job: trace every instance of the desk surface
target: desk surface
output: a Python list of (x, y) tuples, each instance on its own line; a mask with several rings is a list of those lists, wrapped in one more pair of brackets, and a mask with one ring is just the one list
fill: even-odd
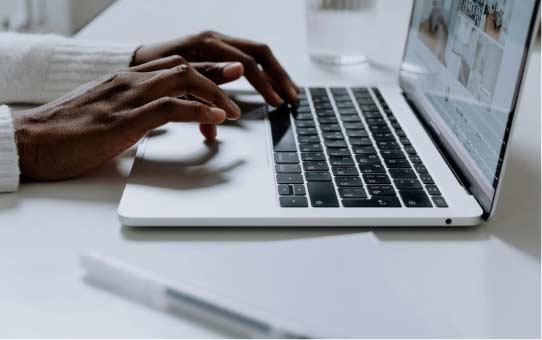
[[(135, 230), (123, 228), (117, 220), (116, 210), (133, 158), (133, 152), (129, 152), (88, 177), (60, 183), (23, 185), (18, 193), (0, 196), (0, 266), (2, 273), (0, 284), (0, 337), (219, 337), (223, 335), (206, 326), (151, 310), (84, 283), (77, 261), (79, 252), (89, 249), (116, 256), (173, 280), (190, 284), (266, 312), (271, 318), (288, 319), (310, 328), (323, 329), (333, 335), (348, 337), (540, 337), (540, 51), (529, 67), (528, 88), (521, 100), (518, 130), (512, 141), (513, 154), (497, 216), (490, 222), (476, 228), (459, 230), (281, 229), (231, 229)], [(409, 2), (379, 1), (378, 40), (372, 35), (365, 37), (369, 56), (379, 61), (372, 69), (355, 68), (331, 69), (309, 64), (304, 50), (303, 1), (197, 1), (190, 2), (156, 1), (118, 1), (81, 32), (78, 37), (121, 42), (141, 42), (167, 38), (208, 28), (269, 42), (299, 84), (316, 82), (383, 84), (395, 81), (408, 19)]]

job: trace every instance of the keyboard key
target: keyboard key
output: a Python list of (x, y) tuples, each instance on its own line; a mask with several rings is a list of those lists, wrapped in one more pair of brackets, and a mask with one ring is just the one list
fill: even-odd
[(299, 136), (298, 139), (299, 143), (319, 143), (320, 141), (320, 140), (319, 136), (315, 135), (311, 136)]
[(320, 127), (321, 131), (324, 132), (338, 132), (342, 131), (340, 125), (336, 124), (321, 124)]
[(382, 118), (367, 118), (366, 121), (368, 125), (387, 125), (386, 121)]
[(416, 154), (411, 154), (413, 155), (409, 155), (411, 156), (409, 157), (412, 163), (422, 163), (422, 161), (420, 157)]
[(399, 180), (394, 180), (395, 186), (400, 190), (422, 190), (423, 188), (421, 184), (418, 180), (414, 179), (397, 179)]
[(405, 138), (403, 137), (406, 137), (406, 132), (405, 134), (404, 130), (396, 130), (396, 132), (397, 136)]
[(334, 110), (330, 108), (328, 109), (316, 109), (316, 114), (319, 118), (324, 117), (336, 117)]
[(328, 171), (329, 169), (327, 162), (323, 161), (324, 162), (319, 161), (321, 162), (303, 162), (303, 167), (305, 171)]
[(410, 146), (405, 146), (404, 149), (405, 152), (410, 155), (415, 154), (416, 154), (416, 151), (414, 147)]
[(364, 185), (363, 184), (360, 177), (335, 177), (335, 181), (338, 187), (361, 187)]
[(306, 197), (298, 196), (283, 196), (279, 198), (281, 207), (286, 208), (299, 208), (308, 207), (308, 202)]
[(368, 185), (367, 188), (369, 192), (372, 196), (389, 196), (387, 195), (395, 196), (396, 194), (395, 190), (392, 185)]
[(368, 137), (369, 135), (367, 131), (363, 130), (347, 130), (346, 133), (349, 137)]
[(339, 108), (354, 108), (353, 103), (350, 101), (344, 101), (342, 102), (336, 102), (336, 106)]
[(367, 155), (376, 154), (377, 152), (375, 148), (371, 146), (353, 146), (353, 150), (354, 154), (359, 155)]
[(420, 180), (425, 184), (434, 184), (434, 180), (432, 178), (429, 174), (420, 174)]
[(311, 202), (311, 205), (316, 208), (321, 207), (339, 207), (339, 203), (336, 195), (334, 186), (332, 182), (307, 182), (307, 188)]
[(297, 153), (293, 152), (276, 152), (274, 155), (275, 163), (278, 164), (295, 164), (299, 163), (299, 158)]
[(397, 208), (401, 207), (400, 202), (397, 197), (393, 196), (386, 196), (376, 197), (376, 196), (369, 199), (343, 199), (342, 202), (343, 206), (347, 208)]
[(390, 176), (395, 179), (415, 179), (417, 178), (415, 172), (411, 169), (397, 168), (399, 169), (389, 169)]
[(375, 119), (382, 118), (382, 115), (379, 113), (378, 108), (375, 107), (374, 111), (365, 111), (363, 112), (363, 116), (367, 119)]
[(342, 199), (343, 198), (367, 198), (367, 194), (363, 188), (339, 188), (339, 193)]
[(405, 146), (410, 146), (411, 144), (409, 139), (405, 137), (401, 137), (403, 138), (400, 138), (400, 143)]
[(356, 146), (372, 146), (373, 144), (372, 140), (369, 138), (351, 138), (350, 141), (351, 145)]
[(389, 178), (387, 174), (364, 174), (363, 177), (364, 181), (369, 185), (382, 184), (389, 184), (391, 183)]
[(325, 102), (321, 102), (323, 103), (316, 103), (315, 102), (314, 107), (317, 112), (324, 110), (332, 110), (332, 107), (331, 103)]
[(391, 135), (391, 130), (385, 125), (372, 125), (368, 128), (374, 133), (381, 133), (385, 134), (386, 133), (390, 133)]
[(400, 150), (383, 150), (382, 149), (381, 154), (384, 159), (401, 159), (405, 158), (405, 157), (404, 153)]
[(361, 119), (357, 114), (355, 115), (343, 115), (341, 116), (341, 120), (346, 123), (361, 123)]
[(337, 124), (338, 122), (337, 118), (333, 116), (321, 116), (323, 117), (319, 117), (318, 120), (320, 124)]
[(385, 168), (384, 167), (381, 163), (376, 163), (374, 164), (361, 164), (359, 165), (360, 171), (361, 173), (366, 174), (385, 174), (386, 172)]
[(350, 156), (345, 156), (341, 157), (330, 157), (330, 164), (333, 166), (354, 166), (355, 164), (353, 160)]
[(328, 147), (327, 152), (330, 157), (341, 156), (350, 156), (350, 152), (349, 149), (345, 148), (329, 148)]
[(364, 125), (361, 123), (344, 123), (344, 128), (347, 130), (362, 130), (364, 129)]
[(303, 176), (300, 174), (277, 174), (277, 183), (280, 184), (302, 184), (304, 183)]
[(448, 205), (445, 199), (441, 196), (433, 196), (432, 198), (435, 205), (436, 206), (439, 208), (447, 208), (448, 206)]
[(325, 142), (324, 143), (326, 147), (331, 148), (345, 148), (348, 146), (347, 143), (343, 140), (325, 140)]
[(300, 150), (302, 152), (323, 152), (323, 148), (322, 148), (321, 144), (317, 143), (310, 143), (308, 144), (299, 144)]
[(363, 155), (356, 155), (356, 159), (359, 165), (366, 164), (381, 164), (380, 158), (378, 155), (374, 154), (368, 155), (370, 154), (365, 154)]
[(420, 163), (416, 163), (415, 165), (414, 163), (414, 169), (420, 174), (424, 174), (428, 173), (428, 171), (424, 165)]
[(428, 208), (432, 207), (431, 202), (428, 197), (424, 191), (418, 191), (408, 190), (406, 191), (399, 191), (400, 195), (406, 207), (413, 208)]
[(288, 196), (293, 194), (293, 189), (290, 185), (282, 184), (280, 185), (278, 185), (278, 189), (279, 195), (284, 195)]
[(296, 144), (290, 119), (290, 112), (287, 107), (281, 106), (269, 115), (269, 119), (271, 127), (272, 138), (273, 146), (275, 152), (293, 152), (297, 151)]
[(310, 106), (306, 105), (301, 105), (295, 108), (294, 107), (295, 112), (300, 113), (311, 113), (311, 109)]
[(307, 181), (308, 182), (330, 182), (332, 181), (332, 177), (330, 173), (328, 172), (308, 172), (304, 174)]
[(377, 141), (394, 141), (396, 140), (394, 135), (391, 133), (373, 133), (373, 138)]
[(442, 194), (436, 185), (426, 185), (426, 189), (430, 195), (435, 196), (439, 196)]
[(344, 140), (344, 135), (341, 133), (343, 132), (323, 132), (323, 138), (327, 140), (328, 139), (335, 139)]
[(301, 128), (313, 128), (317, 125), (311, 120), (299, 120), (295, 122), (296, 126), (296, 127)]
[(333, 167), (332, 170), (334, 176), (358, 176), (358, 172), (356, 168), (354, 167)]
[(300, 165), (296, 164), (278, 164), (274, 166), (277, 173), (301, 173), (301, 169)]
[(377, 144), (377, 146), (381, 149), (400, 150), (401, 148), (401, 147), (397, 142), (393, 141), (378, 141)]
[(301, 153), (301, 159), (304, 161), (325, 161), (326, 159), (325, 155), (321, 152), (318, 152), (314, 153)]
[(310, 113), (297, 113), (299, 114), (294, 114), (294, 119), (297, 121), (305, 121), (303, 120), (313, 121), (313, 115)]
[(292, 186), (293, 188), (293, 194), (297, 196), (305, 196), (306, 194), (305, 186), (301, 184), (296, 184)]
[(405, 159), (386, 159), (385, 162), (388, 168), (411, 168), (411, 166), (409, 162)]
[(330, 89), (331, 92), (335, 97), (338, 96), (348, 95), (348, 91), (347, 88), (343, 87), (334, 87)]
[(339, 108), (339, 111), (340, 115), (352, 115), (356, 114), (357, 116), (357, 110), (353, 107), (349, 107), (351, 108)]
[(318, 132), (316, 128), (297, 128), (297, 134), (300, 135), (308, 135), (306, 136), (318, 135)]

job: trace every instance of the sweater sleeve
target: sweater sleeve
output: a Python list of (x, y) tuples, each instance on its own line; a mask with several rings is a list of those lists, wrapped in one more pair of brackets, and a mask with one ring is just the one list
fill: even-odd
[(94, 80), (114, 70), (128, 67), (130, 63), (137, 46), (131, 45), (108, 44), (77, 40), (51, 35), (37, 35), (10, 33), (0, 33), (0, 188), (0, 192), (9, 192), (17, 190), (19, 183), (19, 172), (17, 148), (15, 142), (12, 115), (8, 107), (1, 103), (20, 103), (41, 104), (51, 101), (84, 84)]
[(114, 70), (128, 67), (130, 63), (137, 46), (131, 45), (108, 44), (76, 40), (53, 35), (38, 35), (11, 33), (0, 33), (0, 103), (27, 103), (42, 104), (55, 99), (85, 83), (92, 81)]
[(9, 108), (5, 105), (0, 107), (0, 193), (5, 192), (12, 192), (17, 190), (19, 182), (19, 173), (17, 149), (15, 144), (13, 127), (11, 114)]

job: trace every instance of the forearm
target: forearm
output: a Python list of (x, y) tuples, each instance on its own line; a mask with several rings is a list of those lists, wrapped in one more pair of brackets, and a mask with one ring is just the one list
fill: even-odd
[(48, 102), (57, 98), (83, 84), (96, 79), (114, 70), (128, 67), (137, 46), (87, 42), (51, 35), (34, 35), (10, 33), (0, 33), (0, 103), (32, 103), (39, 104)]

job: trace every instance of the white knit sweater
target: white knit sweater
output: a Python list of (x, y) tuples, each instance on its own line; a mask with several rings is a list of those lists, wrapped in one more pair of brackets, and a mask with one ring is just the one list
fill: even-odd
[(96, 79), (114, 70), (127, 67), (130, 62), (136, 47), (132, 45), (115, 45), (76, 40), (50, 35), (34, 35), (10, 33), (0, 33), (0, 192), (8, 192), (17, 190), (19, 181), (19, 171), (17, 149), (15, 144), (12, 117), (9, 107), (1, 104), (23, 103), (42, 104), (50, 101), (83, 84)]

